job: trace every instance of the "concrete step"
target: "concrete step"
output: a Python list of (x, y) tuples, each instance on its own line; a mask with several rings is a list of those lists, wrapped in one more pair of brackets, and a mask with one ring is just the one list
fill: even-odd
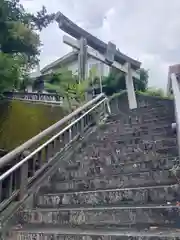
[(125, 229), (113, 231), (106, 229), (102, 230), (94, 229), (82, 229), (68, 228), (62, 227), (64, 228), (54, 227), (46, 227), (45, 226), (41, 227), (25, 228), (14, 230), (8, 240), (45, 240), (69, 240), (67, 239), (76, 240), (180, 240), (180, 234), (179, 229), (157, 228), (157, 229), (152, 227), (149, 229), (142, 230), (140, 231), (136, 229)]
[(179, 183), (174, 185), (167, 185), (157, 186), (157, 185), (146, 187), (125, 188), (113, 189), (102, 190), (90, 191), (79, 191), (65, 192), (59, 193), (58, 191), (53, 193), (48, 193), (50, 192), (45, 191), (41, 188), (37, 194), (35, 198), (35, 206), (43, 208), (52, 208), (74, 206), (107, 206), (112, 205), (110, 206), (133, 204), (135, 205), (140, 204), (155, 204), (173, 203), (180, 200), (180, 187)]
[(178, 181), (175, 177), (173, 172), (169, 170), (157, 170), (155, 171), (144, 171), (144, 172), (123, 174), (105, 175), (94, 176), (83, 178), (79, 178), (77, 177), (72, 180), (63, 181), (57, 176), (53, 178), (49, 186), (44, 186), (47, 192), (48, 191), (53, 191), (57, 192), (68, 191), (75, 190), (73, 191), (95, 190), (101, 189), (116, 188), (128, 187), (149, 186), (158, 184), (159, 185), (174, 184)]
[(133, 173), (156, 170), (169, 170), (178, 165), (180, 161), (178, 157), (176, 158), (154, 158), (153, 160), (145, 161), (135, 161), (137, 160), (131, 161), (124, 161), (122, 164), (121, 162), (115, 163), (111, 163), (101, 158), (89, 158), (87, 162), (87, 160), (83, 161), (79, 161), (79, 159), (75, 162), (66, 162), (65, 166), (59, 168), (57, 172), (53, 175), (51, 179), (60, 180), (62, 181), (71, 180), (75, 178), (79, 178), (94, 177), (108, 175), (120, 174)]
[(180, 226), (180, 207), (172, 205), (159, 206), (147, 205), (143, 205), (139, 206), (128, 206), (120, 207), (118, 206), (114, 207), (110, 206), (106, 207), (81, 207), (75, 208), (39, 209), (29, 209), (19, 212), (16, 218), (19, 224), (26, 226), (26, 224), (31, 224), (35, 226), (40, 225), (53, 226), (51, 225), (62, 226), (82, 227), (91, 228), (106, 228), (114, 230), (123, 227), (130, 227), (135, 226), (142, 229), (152, 226), (171, 227), (175, 227)]

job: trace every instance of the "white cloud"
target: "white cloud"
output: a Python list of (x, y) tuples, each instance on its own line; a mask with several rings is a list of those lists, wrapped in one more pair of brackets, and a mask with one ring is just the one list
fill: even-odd
[[(71, 19), (82, 26), (90, 32), (105, 41), (113, 41), (122, 52), (132, 57), (142, 61), (144, 67), (148, 68), (150, 71), (150, 85), (166, 88), (168, 66), (171, 64), (180, 62), (180, 20), (179, 16), (180, 8), (180, 0), (150, 0), (98, 0), (60, 0), (43, 0), (33, 1), (22, 0), (23, 4), (31, 11), (36, 11), (44, 4), (50, 12), (56, 12), (60, 10)], [(41, 67), (59, 57), (68, 51), (68, 47), (63, 44), (62, 41), (63, 32), (57, 27), (56, 23), (51, 25), (41, 33), (41, 39), (44, 45), (41, 57)]]

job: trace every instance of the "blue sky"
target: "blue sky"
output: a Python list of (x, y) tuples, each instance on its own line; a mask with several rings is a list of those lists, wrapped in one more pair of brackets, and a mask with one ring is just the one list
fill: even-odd
[[(142, 66), (149, 69), (150, 75), (149, 85), (157, 87), (166, 88), (168, 70), (168, 66), (172, 64), (180, 63), (180, 19), (179, 15), (180, 11), (180, 0), (97, 0), (25, 0), (21, 0), (25, 8), (32, 12), (34, 12), (40, 9), (42, 5), (46, 6), (49, 12), (55, 12), (60, 11), (81, 26), (96, 36), (107, 42), (112, 41), (116, 44), (120, 51), (142, 62)], [(43, 67), (71, 50), (62, 41), (63, 32), (58, 27), (56, 23), (53, 23), (46, 29), (41, 32), (41, 40), (43, 44), (40, 60), (41, 67)]]

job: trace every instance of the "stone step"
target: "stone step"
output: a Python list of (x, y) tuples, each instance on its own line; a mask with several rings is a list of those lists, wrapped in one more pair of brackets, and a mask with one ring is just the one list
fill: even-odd
[(150, 118), (157, 118), (168, 117), (166, 118), (170, 117), (174, 118), (174, 114), (173, 116), (172, 111), (168, 111), (167, 109), (161, 108), (157, 108), (157, 109), (146, 111), (130, 111), (126, 113), (117, 112), (114, 114), (108, 117), (107, 121), (112, 121), (117, 120), (122, 118), (126, 119), (130, 117), (130, 118), (135, 119), (135, 118), (144, 119), (144, 120)]
[(109, 120), (104, 123), (108, 125), (114, 124), (118, 124), (124, 126), (129, 124), (130, 126), (134, 127), (138, 125), (142, 125), (140, 124), (152, 126), (153, 124), (157, 124), (155, 125), (159, 126), (163, 124), (167, 124), (171, 125), (175, 121), (174, 117), (169, 116), (165, 116), (153, 117), (150, 116), (145, 119), (138, 117), (140, 118), (125, 118), (119, 117), (115, 120)]
[(157, 151), (137, 151), (130, 153), (126, 154), (124, 153), (123, 155), (122, 151), (118, 152), (119, 151), (113, 151), (113, 149), (109, 147), (108, 149), (100, 149), (100, 151), (94, 149), (83, 152), (80, 154), (79, 152), (74, 154), (73, 157), (66, 161), (62, 161), (64, 169), (67, 170), (77, 170), (87, 166), (90, 167), (98, 166), (103, 167), (107, 167), (105, 166), (112, 167), (110, 166), (111, 164), (114, 169), (114, 166), (123, 166), (136, 163), (153, 162), (157, 165), (159, 160), (162, 164), (160, 165), (166, 164), (168, 161), (170, 165), (172, 161), (174, 165), (179, 163), (179, 160), (177, 147), (170, 147), (158, 149)]
[(118, 118), (115, 120), (109, 121), (109, 120), (104, 123), (104, 124), (107, 128), (107, 126), (119, 125), (123, 127), (137, 127), (146, 126), (144, 127), (151, 126), (152, 128), (153, 124), (155, 124), (159, 127), (161, 125), (166, 125), (164, 124), (171, 125), (172, 122), (174, 122), (172, 117), (168, 116), (166, 117), (154, 118), (150, 117), (145, 120), (142, 121), (137, 118)]
[(176, 157), (178, 154), (177, 143), (176, 139), (169, 140), (165, 141), (167, 140), (152, 142), (148, 142), (143, 144), (129, 145), (125, 146), (125, 145), (122, 147), (115, 143), (115, 144), (110, 142), (104, 143), (104, 146), (97, 146), (97, 144), (93, 144), (89, 143), (89, 145), (84, 148), (79, 149), (77, 153), (71, 159), (72, 162), (74, 162), (79, 159), (79, 160), (83, 159), (85, 160), (91, 158), (98, 157), (112, 159), (119, 159), (120, 162), (122, 158), (123, 159), (131, 158), (135, 159), (137, 155), (138, 156), (144, 158), (144, 155), (152, 153), (155, 155), (169, 156)]
[[(139, 107), (135, 109), (130, 110), (129, 108), (126, 108), (126, 113), (136, 114), (137, 113), (142, 113), (140, 114), (151, 112), (155, 112), (159, 111), (159, 112), (164, 110), (168, 111), (172, 110), (169, 107), (163, 104), (155, 104), (151, 105), (151, 103), (149, 106), (145, 106)], [(120, 111), (118, 112), (121, 112), (121, 109), (119, 109)]]
[(102, 137), (107, 138), (105, 137), (110, 137), (114, 135), (115, 137), (118, 136), (123, 136), (121, 137), (131, 134), (135, 136), (142, 136), (142, 137), (146, 135), (150, 136), (163, 135), (163, 134), (172, 136), (173, 134), (171, 126), (171, 124), (167, 124), (155, 125), (156, 124), (148, 125), (137, 125), (131, 126), (127, 124), (125, 125), (124, 126), (119, 124), (103, 125), (97, 130), (96, 134), (92, 134), (89, 138), (90, 139), (96, 139)]
[(168, 148), (163, 148), (155, 152), (151, 151), (142, 153), (143, 152), (137, 152), (125, 155), (119, 155), (116, 160), (117, 161), (112, 161), (115, 159), (112, 159), (111, 163), (115, 164), (119, 163), (119, 162), (123, 164), (127, 163), (127, 164), (135, 162), (135, 163), (138, 162), (155, 161), (158, 161), (162, 159), (169, 159), (173, 161), (174, 162), (176, 162), (176, 158), (178, 164), (178, 158), (177, 158), (178, 152), (177, 147), (172, 147), (170, 148), (166, 147)]
[(35, 198), (35, 206), (42, 208), (53, 208), (73, 206), (107, 206), (112, 205), (110, 206), (133, 204), (135, 205), (140, 204), (149, 204), (174, 203), (180, 200), (180, 187), (179, 183), (174, 185), (154, 186), (145, 187), (125, 188), (113, 189), (90, 191), (77, 191), (79, 192), (74, 191), (70, 192), (58, 193), (59, 192), (50, 193), (45, 191), (41, 188), (37, 194)]
[(108, 136), (108, 137), (112, 135), (110, 134), (115, 134), (115, 137), (118, 133), (120, 137), (121, 136), (124, 136), (128, 134), (132, 134), (135, 136), (154, 135), (158, 135), (166, 133), (166, 134), (168, 133), (172, 135), (173, 134), (172, 132), (171, 125), (169, 124), (163, 124), (158, 126), (153, 124), (152, 126), (148, 125), (147, 126), (141, 125), (142, 126), (138, 125), (133, 127), (134, 126), (127, 126), (125, 125), (124, 129), (119, 125), (114, 124), (113, 126), (108, 126), (108, 127), (105, 131), (104, 129), (101, 131), (98, 130), (98, 135), (100, 134), (105, 137)]
[(120, 128), (121, 132), (123, 130), (135, 129), (139, 129), (140, 130), (144, 128), (145, 129), (150, 129), (163, 128), (165, 126), (171, 127), (172, 121), (163, 121), (156, 123), (152, 122), (152, 123), (147, 122), (141, 123), (136, 122), (132, 123), (124, 122), (123, 121), (121, 118), (120, 120), (112, 122), (106, 122), (102, 125), (100, 127), (100, 131), (102, 128), (102, 132), (103, 131), (109, 128), (110, 129), (114, 127)]
[[(156, 108), (163, 107), (167, 109), (168, 110), (172, 108), (173, 108), (174, 105), (173, 100), (167, 99), (161, 99), (157, 97), (149, 96), (137, 96), (138, 105), (138, 109), (147, 108), (147, 109), (150, 108), (150, 109), (152, 108)], [(133, 109), (132, 111), (136, 110), (137, 109)]]
[(174, 157), (178, 155), (178, 151), (177, 146), (173, 146), (169, 147), (170, 146), (166, 146), (156, 150), (155, 152), (151, 151), (143, 151), (145, 152), (137, 151), (139, 150), (129, 153), (125, 153), (120, 156), (119, 156), (121, 160), (121, 156), (123, 158), (136, 158), (136, 156), (143, 157), (146, 155), (158, 155), (163, 157), (167, 156), (166, 157), (170, 156)]
[(65, 164), (75, 164), (77, 169), (78, 165), (79, 167), (79, 162), (99, 162), (103, 162), (107, 165), (114, 164), (136, 162), (141, 162), (161, 159), (164, 158), (176, 158), (178, 155), (178, 149), (175, 145), (174, 147), (165, 147), (158, 149), (155, 151), (149, 150), (151, 151), (139, 151), (141, 150), (137, 149), (136, 148), (134, 152), (127, 153), (119, 150), (115, 150), (110, 147), (107, 147), (107, 149), (100, 149), (93, 147), (95, 148), (84, 149), (78, 150), (78, 152), (73, 155), (73, 157), (66, 161)]
[(118, 152), (113, 151), (111, 147), (106, 148), (102, 152), (102, 148), (100, 151), (94, 147), (94, 149), (92, 148), (87, 149), (83, 148), (82, 149), (78, 149), (70, 159), (66, 160), (61, 159), (61, 167), (63, 172), (65, 167), (67, 171), (68, 170), (77, 170), (83, 166), (83, 167), (87, 165), (90, 167), (97, 166), (103, 167), (107, 166), (112, 167), (109, 165), (116, 166), (124, 166), (124, 165), (148, 162), (154, 162), (159, 161), (165, 164), (168, 161), (170, 165), (172, 161), (174, 166), (175, 165), (179, 163), (178, 151), (177, 147), (166, 147), (159, 149), (154, 152), (155, 151), (138, 151), (126, 154), (121, 154), (121, 152), (116, 151)]
[[(173, 113), (174, 110), (173, 101), (169, 101), (165, 100), (164, 99), (160, 101), (156, 99), (155, 99), (152, 101), (148, 99), (144, 101), (144, 100), (140, 99), (142, 100), (137, 99), (137, 102), (138, 108), (131, 110), (129, 110), (128, 101), (128, 99), (123, 97), (123, 98), (114, 99), (110, 101), (110, 105), (112, 109), (112, 112), (115, 113), (120, 112), (127, 113), (131, 112), (132, 113), (141, 112), (145, 112), (150, 111), (156, 109), (167, 109), (167, 111), (171, 111)], [(150, 98), (152, 98), (151, 96)], [(144, 99), (144, 96), (143, 97)]]
[(66, 165), (58, 169), (58, 171), (52, 176), (52, 180), (54, 179), (53, 178), (57, 180), (58, 179), (62, 181), (69, 180), (76, 178), (96, 177), (100, 175), (102, 176), (107, 175), (122, 174), (131, 173), (135, 173), (147, 171), (158, 170), (166, 170), (171, 169), (175, 166), (179, 165), (179, 159), (178, 157), (176, 158), (159, 158), (147, 161), (128, 161), (128, 160), (123, 163), (119, 162), (115, 164), (114, 163), (110, 163), (104, 159), (100, 158), (93, 159), (93, 158), (89, 159), (89, 161), (78, 161), (73, 163), (73, 162), (66, 163)]
[(154, 123), (160, 125), (158, 124), (167, 123), (171, 123), (175, 120), (173, 116), (168, 113), (160, 115), (154, 114), (156, 115), (153, 115), (147, 114), (149, 115), (131, 115), (123, 116), (119, 114), (120, 115), (111, 116), (106, 120), (106, 124), (108, 124), (108, 125), (113, 123), (122, 124), (134, 124), (132, 125)]
[(120, 140), (129, 141), (134, 139), (138, 139), (142, 141), (145, 140), (150, 140), (148, 141), (155, 140), (159, 140), (165, 138), (165, 139), (169, 137), (170, 138), (176, 138), (176, 135), (174, 134), (173, 133), (171, 126), (165, 125), (161, 125), (163, 126), (157, 127), (157, 126), (149, 129), (148, 126), (142, 127), (138, 129), (137, 128), (127, 127), (129, 128), (125, 130), (127, 131), (119, 131), (121, 132), (115, 131), (115, 127), (112, 132), (111, 130), (113, 130), (108, 128), (105, 130), (101, 131), (98, 129), (95, 135), (94, 133), (89, 136), (88, 141), (98, 141), (96, 140), (103, 141), (108, 140), (109, 138), (114, 140), (115, 141)]
[[(137, 96), (138, 105), (138, 109), (145, 108), (156, 108), (163, 107), (167, 109), (168, 110), (174, 107), (174, 105), (173, 100), (167, 99), (161, 99), (157, 97), (149, 96)], [(131, 110), (133, 111), (136, 109)], [(145, 99), (146, 97), (146, 101)]]
[[(120, 137), (119, 139), (109, 138), (106, 138), (102, 140), (98, 139), (93, 141), (94, 142), (89, 142), (89, 144), (86, 148), (90, 147), (90, 148), (95, 146), (99, 148), (106, 148), (110, 146), (110, 147), (115, 148), (119, 148), (126, 147), (128, 151), (130, 149), (128, 148), (136, 149), (140, 149), (145, 150), (150, 149), (154, 150), (159, 149), (166, 146), (177, 146), (177, 140), (175, 137), (169, 138), (163, 138), (156, 140), (146, 140), (138, 137), (133, 139), (127, 139), (129, 138), (124, 139)], [(109, 139), (109, 143), (108, 141)]]
[(68, 239), (75, 240), (180, 240), (180, 234), (179, 229), (157, 228), (156, 227), (139, 231), (136, 229), (131, 229), (114, 230), (110, 230), (106, 229), (102, 230), (94, 229), (79, 229), (71, 228), (48, 227), (43, 226), (41, 227), (31, 227), (14, 230), (10, 236), (9, 236), (8, 240), (70, 240)]
[(176, 177), (175, 177), (173, 172), (169, 170), (157, 170), (155, 171), (147, 171), (136, 173), (121, 174), (111, 175), (101, 175), (94, 177), (93, 175), (92, 177), (80, 178), (77, 177), (72, 180), (62, 181), (60, 176), (60, 178), (56, 175), (53, 179), (52, 177), (51, 183), (49, 187), (47, 187), (47, 191), (62, 191), (68, 191), (75, 190), (73, 191), (94, 190), (102, 189), (115, 188), (130, 187), (145, 186), (149, 186), (158, 184), (159, 185), (171, 184), (175, 184), (177, 181)]
[[(136, 93), (136, 97), (139, 104), (140, 101), (140, 103), (144, 103), (144, 102), (148, 103), (148, 106), (153, 104), (153, 105), (157, 106), (155, 105), (160, 105), (167, 106), (167, 107), (172, 105), (173, 107), (173, 100), (172, 100), (168, 98), (164, 98), (155, 96), (151, 96), (145, 95), (142, 93), (143, 94)], [(121, 96), (122, 98), (123, 99), (127, 99), (127, 93), (125, 92), (124, 93), (123, 92)]]
[(180, 226), (179, 219), (180, 221), (180, 207), (172, 205), (159, 206), (147, 205), (143, 205), (139, 206), (127, 206), (121, 207), (117, 206), (99, 207), (80, 207), (76, 208), (40, 209), (29, 209), (21, 211), (16, 215), (16, 219), (19, 224), (24, 225), (28, 224), (39, 225), (44, 225), (48, 226), (54, 225), (61, 226), (81, 227), (92, 228), (106, 228), (114, 230), (123, 227), (130, 227), (135, 226), (142, 229), (153, 225), (158, 226), (175, 227)]

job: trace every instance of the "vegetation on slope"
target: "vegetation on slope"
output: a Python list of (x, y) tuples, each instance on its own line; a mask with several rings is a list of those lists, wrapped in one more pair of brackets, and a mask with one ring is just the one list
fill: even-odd
[(0, 118), (0, 149), (11, 150), (23, 143), (32, 137), (36, 135), (59, 120), (67, 114), (60, 106), (54, 106), (42, 104), (32, 104), (27, 102), (15, 100), (13, 101), (4, 101), (6, 100), (0, 102), (0, 113), (1, 111)]

